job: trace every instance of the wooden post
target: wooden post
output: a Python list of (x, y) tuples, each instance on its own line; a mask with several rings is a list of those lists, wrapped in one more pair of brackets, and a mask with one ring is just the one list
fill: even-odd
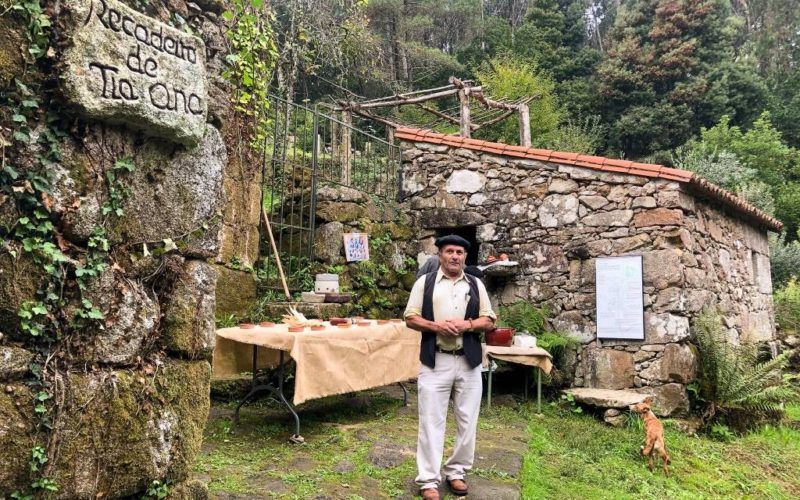
[(341, 127), (342, 131), (342, 138), (341, 142), (342, 154), (342, 171), (341, 182), (346, 185), (349, 185), (351, 180), (351, 133), (352, 115), (350, 111), (342, 111), (342, 121), (344, 125)]
[(526, 147), (531, 147), (530, 123), (529, 108), (527, 104), (518, 104), (520, 134), (520, 145)]
[(470, 138), (471, 136), (470, 118), (469, 97), (466, 89), (461, 89), (458, 91), (458, 95), (460, 106), (460, 133), (461, 137)]
[(335, 168), (335, 164), (336, 165), (341, 161), (340, 152), (340, 148), (339, 144), (340, 138), (339, 123), (334, 120), (330, 120), (330, 137), (331, 159), (331, 166)]
[(395, 130), (393, 127), (387, 126), (386, 129), (386, 140), (389, 144), (394, 145), (395, 135)]

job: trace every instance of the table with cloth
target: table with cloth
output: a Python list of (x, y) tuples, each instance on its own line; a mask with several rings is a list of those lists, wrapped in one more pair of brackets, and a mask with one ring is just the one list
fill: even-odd
[[(303, 440), (299, 435), (299, 418), (283, 393), (283, 370), (288, 361), (287, 356), (296, 362), (293, 404), (297, 405), (312, 399), (373, 388), (414, 379), (418, 376), (420, 333), (406, 327), (402, 321), (378, 325), (374, 320), (367, 326), (352, 325), (346, 328), (323, 323), (325, 329), (315, 332), (306, 327), (303, 332), (288, 332), (288, 325), (278, 324), (268, 327), (240, 328), (239, 327), (218, 329), (213, 358), (213, 371), (215, 378), (252, 371), (254, 382), (249, 393), (240, 401), (235, 414), (237, 419), (240, 406), (257, 392), (270, 391), (285, 404), (295, 419), (295, 439)], [(278, 368), (278, 386), (258, 383), (256, 374), (260, 368)]]
[[(492, 374), (491, 359), (496, 359), (512, 363), (535, 367), (538, 368), (537, 373), (537, 412), (541, 413), (541, 372), (550, 373), (552, 369), (552, 358), (551, 354), (542, 348), (514, 346), (507, 347), (501, 346), (490, 346), (482, 343), (483, 357), (483, 366), (488, 369), (487, 407), (491, 407), (492, 383)], [(527, 400), (527, 392), (528, 384), (526, 370), (525, 389), (525, 397)]]

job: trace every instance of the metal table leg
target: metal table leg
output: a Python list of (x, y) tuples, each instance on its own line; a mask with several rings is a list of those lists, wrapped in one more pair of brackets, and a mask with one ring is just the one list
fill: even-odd
[(490, 357), (489, 362), (488, 377), (487, 400), (487, 409), (491, 408), (492, 385), (492, 372), (493, 374), (492, 365), (492, 361)]
[(254, 395), (260, 392), (268, 391), (277, 399), (281, 401), (292, 415), (295, 421), (295, 433), (290, 437), (290, 441), (294, 443), (303, 443), (304, 439), (300, 434), (300, 420), (292, 405), (288, 401), (285, 396), (283, 390), (284, 381), (285, 353), (280, 351), (278, 378), (278, 388), (271, 384), (258, 384), (257, 375), (257, 360), (258, 346), (254, 345), (253, 350), (252, 373), (252, 382), (251, 389), (248, 393), (238, 404), (234, 413), (234, 423), (239, 423), (239, 414), (241, 406)]
[(541, 415), (541, 379), (542, 369), (539, 367), (537, 367), (537, 413)]
[(402, 388), (404, 396), (403, 397), (403, 404), (404, 406), (408, 406), (408, 391), (407, 389), (402, 382), (397, 382), (400, 387)]

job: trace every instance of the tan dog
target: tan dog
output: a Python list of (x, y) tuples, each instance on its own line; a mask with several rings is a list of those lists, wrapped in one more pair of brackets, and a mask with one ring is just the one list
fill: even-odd
[(658, 453), (663, 462), (663, 468), (665, 475), (669, 476), (668, 464), (672, 463), (665, 447), (663, 426), (651, 410), (652, 398), (648, 396), (643, 402), (630, 406), (630, 410), (639, 414), (644, 423), (645, 437), (645, 444), (641, 448), (641, 455), (649, 457), (648, 466), (651, 472), (653, 470), (654, 460), (654, 454)]

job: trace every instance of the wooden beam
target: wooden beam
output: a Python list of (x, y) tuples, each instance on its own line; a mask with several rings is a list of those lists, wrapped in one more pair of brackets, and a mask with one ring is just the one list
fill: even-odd
[(499, 116), (488, 121), (477, 125), (473, 129), (473, 131), (477, 130), (484, 127), (490, 126), (503, 120), (507, 118), (516, 112), (516, 110), (509, 110), (504, 112)]
[(341, 146), (343, 155), (342, 156), (342, 165), (341, 182), (346, 185), (350, 185), (351, 175), (351, 134), (352, 114), (348, 111), (342, 111), (342, 121), (343, 125), (341, 127), (342, 135)]
[(519, 104), (518, 106), (520, 134), (520, 146), (531, 147), (530, 120), (529, 108), (527, 104)]
[(469, 96), (465, 90), (459, 90), (458, 95), (460, 107), (460, 133), (461, 137), (467, 138), (471, 137)]

